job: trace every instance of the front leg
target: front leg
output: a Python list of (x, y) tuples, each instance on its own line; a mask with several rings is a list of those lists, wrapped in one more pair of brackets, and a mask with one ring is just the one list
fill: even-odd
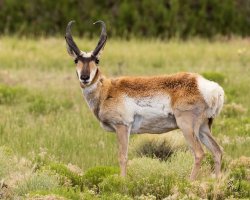
[(130, 131), (130, 127), (129, 127), (125, 125), (116, 125), (115, 127), (117, 136), (118, 146), (118, 157), (120, 168), (120, 173), (122, 177), (125, 177), (126, 173), (127, 164), (128, 156), (128, 147)]

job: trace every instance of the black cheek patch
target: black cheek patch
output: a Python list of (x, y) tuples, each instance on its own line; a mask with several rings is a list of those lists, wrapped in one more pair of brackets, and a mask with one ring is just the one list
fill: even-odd
[(74, 61), (75, 65), (76, 64), (78, 63), (78, 59), (76, 58)]

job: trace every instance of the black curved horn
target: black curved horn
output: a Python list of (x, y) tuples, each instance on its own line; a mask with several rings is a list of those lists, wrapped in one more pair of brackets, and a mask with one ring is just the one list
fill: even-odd
[(104, 22), (100, 20), (93, 23), (94, 24), (101, 23), (101, 27), (102, 25), (101, 30), (102, 28), (100, 38), (98, 43), (96, 47), (92, 53), (92, 56), (96, 57), (100, 51), (104, 46), (106, 42), (107, 38), (106, 26)]
[(66, 30), (66, 34), (65, 37), (68, 47), (68, 51), (71, 53), (73, 53), (73, 51), (76, 56), (80, 56), (81, 52), (74, 41), (72, 36), (71, 33), (71, 28), (72, 24), (76, 21), (70, 21), (67, 26)]

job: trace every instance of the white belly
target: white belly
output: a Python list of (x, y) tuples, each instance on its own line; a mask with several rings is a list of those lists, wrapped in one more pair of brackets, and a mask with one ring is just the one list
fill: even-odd
[(155, 96), (153, 97), (148, 97), (137, 99), (125, 98), (125, 106), (127, 111), (127, 115), (129, 118), (132, 117), (132, 122), (131, 133), (161, 133), (169, 131), (177, 128), (176, 122), (171, 106), (171, 102), (170, 97), (166, 96)]

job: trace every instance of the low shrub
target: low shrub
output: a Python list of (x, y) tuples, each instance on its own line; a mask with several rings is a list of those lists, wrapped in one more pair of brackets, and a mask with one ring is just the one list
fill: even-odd
[[(157, 198), (153, 195), (150, 194), (144, 195), (145, 194), (138, 196), (135, 197), (136, 200), (156, 200)], [(166, 199), (168, 198), (163, 198)]]
[(40, 199), (47, 199), (44, 197), (54, 197), (50, 199), (59, 199), (61, 200), (66, 199), (77, 200), (81, 199), (81, 195), (80, 191), (77, 190), (69, 187), (59, 187), (57, 188), (53, 188), (49, 190), (41, 190), (33, 191), (29, 193), (29, 198), (34, 199), (36, 198), (34, 197), (40, 197)]
[(99, 200), (100, 199), (95, 192), (96, 191), (91, 190), (88, 190), (88, 189), (84, 191), (81, 196), (82, 196), (82, 199), (87, 200)]
[(181, 194), (183, 195), (187, 195), (189, 198), (186, 199), (213, 199), (215, 200), (224, 199), (226, 198), (224, 188), (224, 181), (220, 179), (221, 180), (215, 179), (206, 179), (208, 180), (198, 181), (200, 180), (192, 182), (190, 187), (185, 191), (186, 192)]
[(142, 157), (144, 156), (153, 158), (157, 158), (161, 160), (166, 160), (175, 152), (182, 149), (183, 150), (187, 149), (187, 147), (183, 137), (181, 133), (176, 131), (170, 134), (169, 133), (160, 135), (149, 135), (151, 134), (142, 135), (135, 137), (131, 142), (130, 147), (132, 156), (138, 157)]
[(81, 195), (82, 199), (85, 200), (132, 200), (134, 199), (126, 195), (115, 192), (113, 193), (97, 194), (93, 191), (91, 190), (88, 190), (84, 191)]
[(231, 171), (228, 178), (226, 192), (227, 196), (233, 196), (237, 198), (243, 198), (250, 197), (250, 180), (247, 179), (246, 172), (246, 168), (241, 167), (237, 167), (237, 168), (231, 170)]
[(103, 200), (112, 200), (110, 199), (115, 200), (133, 200), (133, 198), (129, 197), (129, 196), (117, 193), (110, 193), (112, 194), (108, 194), (100, 195), (100, 199)]
[(57, 178), (57, 177), (47, 173), (40, 172), (38, 173), (32, 174), (31, 176), (24, 180), (19, 183), (15, 191), (17, 195), (22, 196), (29, 193), (33, 191), (42, 190), (48, 190), (48, 191), (56, 188), (59, 187), (59, 181)]
[(84, 181), (85, 185), (89, 188), (97, 187), (97, 188), (99, 191), (98, 187), (99, 183), (100, 183), (107, 177), (111, 175), (117, 174), (119, 173), (119, 169), (117, 167), (105, 166), (99, 166), (91, 168), (90, 169), (86, 171), (86, 172), (83, 176)]
[(233, 169), (232, 170), (229, 176), (229, 177), (237, 180), (245, 179), (246, 177), (246, 169), (242, 167), (238, 167)]
[(202, 73), (202, 75), (203, 76), (207, 79), (218, 83), (221, 84), (223, 84), (225, 79), (225, 76), (223, 74), (216, 72), (206, 72)]
[(133, 197), (133, 199), (137, 198), (140, 196), (147, 195), (149, 194), (156, 197), (157, 199), (161, 199), (168, 196), (171, 192), (172, 189), (175, 184), (177, 184), (174, 179), (171, 175), (160, 177), (159, 176), (155, 177), (153, 172), (150, 176), (146, 176), (139, 178), (141, 179), (134, 178), (130, 176), (124, 179), (122, 177), (116, 176), (111, 176), (105, 179), (104, 180), (99, 186), (101, 195), (117, 193), (119, 193), (123, 195), (128, 195), (132, 197)]
[(193, 155), (188, 151), (178, 151), (173, 154), (169, 161), (166, 162), (167, 168), (167, 169), (175, 178), (176, 180), (177, 178), (180, 183), (181, 181), (182, 180), (188, 180), (193, 164)]
[(26, 200), (67, 200), (66, 198), (56, 195), (52, 194), (46, 195), (41, 195), (35, 194), (37, 195), (31, 195), (29, 194), (26, 198)]
[(102, 194), (109, 193), (107, 194), (113, 193), (117, 193), (124, 194), (124, 195), (129, 193), (129, 189), (127, 184), (127, 180), (124, 178), (123, 178), (118, 175), (113, 175), (106, 177), (99, 185), (99, 186), (101, 193)]
[[(83, 177), (80, 175), (70, 170), (66, 165), (59, 163), (51, 163), (46, 166), (45, 165), (45, 170), (46, 168), (49, 169), (51, 171), (55, 172), (56, 174), (60, 175), (60, 183), (63, 184), (69, 184), (74, 187), (79, 187), (81, 190), (83, 187)], [(68, 179), (70, 182), (71, 183), (67, 183)]]
[[(105, 178), (102, 183), (99, 184), (100, 192), (101, 194), (105, 194), (118, 193), (131, 196), (134, 199), (143, 199), (143, 197), (150, 195), (152, 198), (153, 196), (157, 199), (162, 199), (168, 196), (174, 192), (173, 190), (176, 186), (180, 191), (183, 191), (183, 188), (189, 187), (186, 177), (187, 172), (186, 168), (190, 169), (189, 162), (185, 159), (183, 159), (183, 155), (177, 155), (172, 157), (170, 162), (161, 162), (161, 160), (144, 157), (140, 158), (136, 158), (130, 161), (128, 167), (128, 175), (124, 178), (115, 175)], [(175, 157), (179, 162), (181, 158), (182, 162), (181, 167), (175, 166)]]
[(228, 167), (228, 171), (229, 175), (228, 175), (226, 180), (225, 181), (225, 192), (227, 196), (232, 196), (235, 198), (249, 198), (250, 194), (250, 158), (248, 157), (243, 156), (237, 159), (233, 160), (232, 160)]

